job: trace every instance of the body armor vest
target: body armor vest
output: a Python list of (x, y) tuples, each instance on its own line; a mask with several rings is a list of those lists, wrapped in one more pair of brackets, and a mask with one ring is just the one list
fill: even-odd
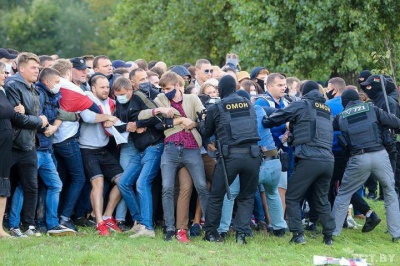
[(346, 109), (340, 114), (339, 121), (339, 126), (348, 144), (350, 149), (350, 153), (363, 149), (371, 149), (378, 148), (382, 147), (382, 143), (381, 130), (377, 120), (376, 114), (372, 105), (368, 103), (360, 103), (360, 104), (350, 107)]
[(333, 130), (331, 114), (329, 107), (323, 103), (315, 101), (307, 100), (303, 100), (307, 104), (307, 108), (304, 111), (299, 120), (296, 120), (292, 132), (293, 136), (293, 140), (292, 147), (301, 144), (306, 144), (310, 146), (325, 148), (330, 150), (332, 148), (333, 136)]
[(258, 134), (256, 114), (254, 108), (247, 99), (240, 97), (235, 97), (228, 99), (222, 99), (221, 102), (217, 103), (220, 115), (220, 120), (216, 130), (216, 134), (221, 144), (224, 145), (234, 146), (245, 143), (255, 143), (260, 139)]

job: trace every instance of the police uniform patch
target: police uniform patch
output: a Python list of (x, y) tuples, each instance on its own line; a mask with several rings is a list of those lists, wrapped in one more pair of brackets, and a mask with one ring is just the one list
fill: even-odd
[(245, 102), (237, 102), (235, 103), (225, 103), (223, 104), (224, 108), (224, 110), (229, 112), (232, 111), (240, 111), (249, 110), (250, 106), (249, 107), (249, 103)]
[(330, 107), (322, 103), (318, 102), (314, 102), (314, 108), (316, 109), (330, 114), (331, 110)]
[(231, 117), (232, 118), (236, 118), (250, 116), (250, 111), (249, 113), (250, 107), (250, 103), (246, 102), (236, 102), (232, 103), (224, 103), (223, 105), (224, 111), (229, 112)]
[(370, 110), (370, 107), (368, 103), (362, 103), (362, 104), (354, 106), (345, 110), (341, 113), (342, 117), (344, 118), (358, 114), (362, 113), (367, 112)]
[(317, 116), (318, 116), (322, 117), (326, 119), (330, 119), (331, 117), (331, 112), (330, 107), (322, 103), (318, 102), (314, 102), (313, 107), (316, 111)]

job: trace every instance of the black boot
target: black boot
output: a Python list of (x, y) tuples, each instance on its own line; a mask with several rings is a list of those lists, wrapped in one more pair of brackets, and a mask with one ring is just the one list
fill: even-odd
[(247, 244), (246, 239), (245, 240), (246, 235), (245, 233), (241, 233), (237, 232), (236, 235), (236, 243), (241, 244)]
[(283, 229), (273, 230), (273, 235), (277, 237), (284, 237), (285, 235), (286, 228), (285, 230), (285, 228), (281, 228)]
[(323, 243), (329, 246), (333, 245), (333, 240), (332, 236), (324, 236)]
[(371, 217), (366, 217), (366, 221), (362, 229), (363, 234), (364, 233), (372, 231), (381, 221), (381, 220), (375, 212), (373, 211), (370, 216)]
[(223, 243), (224, 241), (224, 240), (216, 230), (212, 231), (210, 231), (205, 233), (205, 238), (204, 236), (203, 240), (211, 242)]
[(293, 233), (293, 236), (291, 240), (290, 239), (290, 243), (299, 244), (304, 244), (306, 243), (305, 238), (303, 232), (299, 233)]

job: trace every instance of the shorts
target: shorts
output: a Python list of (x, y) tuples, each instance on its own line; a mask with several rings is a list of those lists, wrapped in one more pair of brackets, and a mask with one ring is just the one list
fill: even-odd
[(98, 149), (81, 149), (82, 159), (84, 166), (86, 177), (88, 177), (91, 181), (99, 177), (103, 177), (110, 182), (112, 182), (124, 172), (118, 161), (108, 150), (104, 148)]

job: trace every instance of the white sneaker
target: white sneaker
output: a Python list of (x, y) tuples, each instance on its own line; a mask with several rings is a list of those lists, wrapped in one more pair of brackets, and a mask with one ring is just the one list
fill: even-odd
[(41, 233), (37, 230), (35, 226), (29, 226), (27, 232), (26, 230), (25, 235), (30, 236), (40, 237), (41, 235)]
[(352, 229), (356, 229), (361, 226), (361, 225), (356, 222), (352, 216), (348, 216), (347, 218), (348, 228)]
[(10, 230), (10, 234), (12, 237), (21, 238), (26, 238), (29, 237), (25, 234), (21, 232), (20, 228), (11, 228)]
[(155, 237), (155, 233), (154, 230), (148, 230), (144, 225), (140, 225), (140, 229), (133, 235), (129, 236), (131, 238), (136, 238), (140, 236), (144, 236), (153, 238)]

